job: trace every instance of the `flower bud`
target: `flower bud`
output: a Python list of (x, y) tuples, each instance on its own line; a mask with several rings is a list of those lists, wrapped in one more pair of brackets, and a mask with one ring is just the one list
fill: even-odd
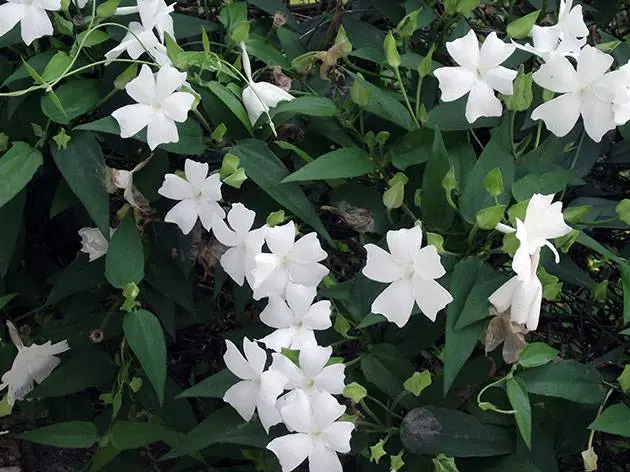
[[(350, 96), (353, 102), (360, 107), (363, 108), (368, 105), (369, 99), (369, 92), (365, 86), (361, 82), (361, 80), (355, 79), (350, 90)], [(358, 74), (357, 75), (358, 78), (362, 79), (362, 75)]]
[(399, 55), (396, 44), (396, 40), (390, 30), (387, 34), (384, 41), (384, 50), (386, 59), (389, 66), (394, 69), (398, 69), (401, 63), (400, 55)]
[(353, 382), (347, 385), (346, 385), (343, 391), (343, 397), (350, 399), (356, 403), (358, 403), (367, 396), (367, 390), (361, 385), (356, 382)]
[(286, 219), (285, 213), (284, 210), (280, 210), (271, 213), (267, 216), (266, 223), (269, 227), (273, 227), (282, 224)]

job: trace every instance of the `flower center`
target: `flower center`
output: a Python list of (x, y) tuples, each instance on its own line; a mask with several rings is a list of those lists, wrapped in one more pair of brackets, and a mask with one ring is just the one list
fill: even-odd
[(292, 326), (297, 329), (301, 329), (303, 327), (303, 323), (301, 319), (294, 319), (292, 322)]
[(198, 201), (202, 199), (202, 191), (199, 189), (194, 189), (193, 188), (192, 195), (193, 200)]
[(283, 269), (287, 269), (289, 267), (290, 261), (289, 257), (286, 255), (281, 255), (279, 261), (279, 267)]
[(313, 379), (306, 379), (303, 386), (305, 390), (310, 390), (314, 387), (315, 383)]
[(403, 278), (407, 280), (411, 280), (413, 277), (415, 273), (415, 269), (413, 264), (408, 264), (405, 269)]

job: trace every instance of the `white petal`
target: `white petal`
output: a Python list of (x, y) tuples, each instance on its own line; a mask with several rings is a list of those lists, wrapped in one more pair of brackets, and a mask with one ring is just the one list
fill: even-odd
[(185, 235), (191, 232), (198, 218), (198, 209), (196, 204), (193, 200), (187, 199), (179, 202), (166, 214), (164, 221), (168, 223), (175, 223)]
[(186, 159), (185, 164), (185, 171), (186, 179), (191, 185), (193, 189), (201, 189), (207, 176), (209, 167), (207, 163), (202, 163), (194, 161), (190, 159)]
[(613, 107), (611, 103), (602, 101), (597, 98), (594, 93), (586, 93), (583, 102), (581, 112), (584, 124), (585, 130), (591, 139), (596, 142), (600, 142), (604, 135), (608, 132), (616, 128), (615, 116)]
[(38, 383), (42, 383), (61, 362), (57, 357), (51, 356), (40, 356), (30, 359), (27, 365), (29, 375)]
[(242, 203), (234, 203), (227, 215), (227, 220), (234, 231), (244, 240), (253, 225), (256, 214), (254, 211), (247, 209)]
[(264, 369), (267, 358), (267, 353), (254, 341), (249, 340), (248, 338), (244, 338), (243, 341), (244, 353), (248, 363), (254, 372), (258, 374), (262, 373)]
[(276, 226), (268, 229), (265, 238), (267, 244), (272, 253), (280, 255), (285, 255), (289, 253), (293, 247), (296, 235), (294, 221), (290, 221), (283, 225)]
[(309, 398), (304, 391), (299, 389), (295, 391), (294, 401), (293, 401), (282, 408), (281, 413), (283, 420), (288, 427), (295, 431), (308, 433), (312, 432), (316, 432), (314, 420), (313, 411), (317, 412), (316, 418), (320, 416), (321, 412), (311, 405)]
[(576, 38), (580, 38), (588, 36), (589, 32), (588, 28), (583, 19), (582, 5), (575, 5), (569, 12), (562, 20), (562, 24), (564, 31), (571, 36)]
[(538, 324), (540, 316), (541, 307), (543, 291), (542, 286), (540, 280), (536, 277), (533, 282), (535, 285), (534, 291), (535, 293), (530, 309), (529, 315), (527, 319), (526, 324), (528, 330), (533, 331), (537, 329)]
[(156, 98), (161, 101), (162, 101), (172, 94), (176, 90), (186, 82), (186, 72), (180, 72), (175, 68), (169, 65), (163, 65), (156, 75)]
[(147, 142), (151, 150), (154, 150), (158, 145), (168, 143), (175, 143), (179, 141), (178, 131), (174, 121), (166, 116), (163, 112), (154, 114), (152, 119), (149, 123), (147, 129)]
[(493, 305), (498, 313), (506, 312), (510, 307), (512, 303), (512, 298), (518, 284), (519, 284), (519, 280), (517, 276), (514, 276), (502, 285), (488, 297), (489, 303)]
[(328, 392), (334, 395), (340, 394), (343, 392), (345, 385), (345, 366), (342, 362), (338, 364), (335, 364), (324, 367), (320, 374), (315, 379), (315, 386), (321, 390)]
[(283, 329), (278, 329), (260, 340), (266, 347), (280, 353), (284, 349), (290, 348), (293, 349), (292, 344), (294, 340), (296, 332), (293, 328), (287, 328)]
[(213, 173), (206, 178), (202, 185), (201, 190), (202, 196), (206, 199), (214, 201), (219, 201), (222, 199), (221, 188), (222, 184), (220, 178), (220, 173)]
[(401, 262), (408, 263), (412, 263), (417, 254), (420, 249), (422, 242), (422, 229), (418, 226), (414, 226), (413, 228), (407, 229), (402, 229), (394, 231), (388, 231), (386, 237), (389, 249), (394, 258)]
[(346, 408), (342, 405), (330, 394), (326, 392), (321, 392), (314, 400), (312, 406), (312, 411), (315, 412), (314, 419), (315, 431), (322, 432), (329, 427), (345, 412)]
[(299, 364), (306, 377), (313, 379), (322, 372), (322, 370), (332, 355), (332, 347), (322, 347), (319, 346), (302, 350), (299, 355)]
[(316, 289), (311, 286), (306, 286), (298, 284), (290, 284), (286, 290), (286, 299), (288, 305), (295, 315), (296, 317), (301, 318), (307, 313), (311, 306), (316, 295)]
[(543, 88), (559, 93), (573, 92), (579, 88), (578, 76), (574, 67), (566, 57), (555, 57), (541, 66), (532, 76), (534, 82)]
[(423, 314), (428, 317), (431, 321), (435, 321), (438, 312), (444, 308), (453, 300), (451, 294), (436, 281), (431, 279), (426, 279), (418, 276), (414, 276), (413, 283), (414, 298)]
[(323, 443), (319, 442), (314, 444), (310, 454), (309, 455), (309, 472), (343, 472), (342, 466), (337, 454)]
[(185, 92), (175, 92), (163, 101), (162, 106), (168, 117), (177, 122), (182, 122), (186, 121), (189, 112), (195, 99), (195, 98), (192, 94)]
[(299, 433), (283, 436), (275, 439), (267, 445), (267, 449), (273, 452), (279, 460), (282, 468), (282, 472), (290, 472), (297, 468), (310, 454), (312, 447), (312, 443), (308, 435)]
[(253, 82), (252, 75), (251, 65), (248, 53), (246, 47), (245, 42), (241, 41), (239, 45), (241, 49), (242, 54), (241, 59), (244, 71), (246, 78), (249, 83)]
[(135, 135), (149, 124), (153, 120), (154, 110), (150, 106), (142, 104), (134, 104), (125, 106), (116, 110), (112, 113), (112, 117), (117, 121), (120, 128), (120, 136), (123, 138), (128, 138)]
[(178, 200), (191, 199), (193, 195), (192, 193), (192, 189), (189, 183), (184, 179), (175, 174), (166, 174), (162, 185), (158, 191), (159, 194), (169, 199)]
[(64, 340), (51, 345), (51, 341), (48, 341), (42, 345), (38, 345), (34, 344), (30, 347), (37, 347), (40, 356), (53, 356), (58, 355), (71, 349), (70, 348), (67, 340)]
[(315, 232), (312, 232), (305, 235), (296, 241), (295, 242), (290, 252), (290, 256), (293, 260), (301, 263), (314, 262), (318, 262), (326, 259), (327, 255), (326, 251), (323, 250)]
[[(288, 378), (281, 372), (274, 370), (269, 370), (262, 373), (260, 379), (260, 392), (259, 394), (264, 403), (274, 405), (278, 397), (284, 390), (288, 382)], [(277, 418), (280, 418), (279, 413)]]
[(313, 330), (303, 326), (299, 329), (295, 329), (289, 348), (295, 350), (300, 350), (317, 346), (317, 342)]
[(350, 444), (351, 435), (354, 428), (354, 424), (346, 421), (339, 421), (334, 423), (323, 432), (324, 440), (333, 450), (343, 453), (347, 453), (351, 451)]
[(327, 268), (321, 264), (317, 263), (290, 263), (288, 268), (289, 280), (291, 283), (304, 285), (308, 287), (316, 287), (329, 272)]
[(24, 5), (15, 3), (6, 3), (0, 6), (0, 36), (3, 36), (15, 27), (27, 13), (27, 9)]
[[(255, 258), (256, 265), (253, 271), (253, 276), (255, 280), (254, 288), (256, 288), (264, 283), (276, 270), (280, 264), (280, 257), (274, 254), (260, 253)], [(284, 286), (283, 291), (284, 293)]]
[(274, 425), (279, 424), (282, 420), (280, 413), (279, 413), (275, 404), (266, 402), (259, 399), (257, 406), (257, 410), (261, 424), (268, 434), (270, 427)]
[(505, 95), (513, 95), (513, 82), (517, 75), (517, 71), (516, 71), (500, 66), (486, 71), (483, 77), (486, 83), (495, 90)]
[(577, 73), (579, 79), (582, 84), (590, 84), (601, 78), (610, 68), (614, 61), (613, 57), (592, 46), (586, 45), (582, 50), (578, 58)]
[(148, 65), (143, 64), (137, 77), (131, 80), (125, 87), (127, 94), (137, 102), (147, 105), (152, 105), (155, 98), (155, 79), (153, 74)]
[(223, 209), (216, 201), (208, 200), (203, 200), (198, 202), (198, 210), (200, 219), (204, 228), (209, 232), (212, 228), (212, 224), (216, 217), (222, 219), (225, 217), (225, 213)]
[(245, 107), (246, 108), (251, 125), (254, 126), (258, 119), (263, 113), (268, 112), (268, 108), (258, 99), (250, 85), (243, 89), (242, 96), (242, 100)]
[(244, 420), (249, 421), (253, 416), (255, 410), (258, 397), (258, 386), (256, 382), (252, 380), (246, 380), (237, 383), (228, 389), (224, 395), (223, 400), (234, 408), (241, 416)]
[(478, 40), (474, 31), (471, 29), (466, 35), (453, 41), (446, 43), (446, 47), (449, 53), (456, 63), (470, 70), (476, 70), (479, 65), (480, 59), (480, 53)]
[(384, 315), (390, 321), (401, 327), (405, 325), (409, 319), (414, 303), (413, 291), (411, 285), (408, 281), (403, 279), (392, 283), (372, 302), (371, 312)]
[(223, 357), (225, 363), (229, 370), (241, 379), (249, 380), (256, 377), (256, 373), (245, 358), (239, 351), (237, 347), (229, 340), (226, 340), (226, 351)]
[(217, 215), (213, 218), (212, 227), (212, 231), (216, 239), (222, 244), (226, 246), (231, 247), (239, 246), (241, 242), (236, 233), (227, 226), (224, 220)]
[(491, 69), (496, 68), (513, 54), (516, 48), (511, 44), (503, 42), (502, 40), (498, 38), (496, 32), (492, 31), (486, 38), (482, 46), (481, 46), (479, 63), (481, 69)]
[(293, 318), (293, 313), (282, 298), (277, 295), (270, 295), (268, 304), (261, 313), (260, 316), (261, 321), (268, 326), (278, 329), (283, 328), (287, 328), (291, 326)]
[(567, 135), (575, 125), (580, 115), (582, 104), (579, 94), (567, 93), (542, 104), (534, 109), (531, 116), (532, 120), (543, 120), (546, 126), (555, 136), (562, 137)]
[(531, 31), (531, 35), (533, 40), (533, 48), (540, 52), (549, 52), (553, 51), (557, 48), (560, 41), (559, 33), (557, 29), (553, 27), (541, 27), (537, 25), (534, 25)]
[(414, 258), (414, 265), (415, 273), (427, 279), (437, 279), (443, 276), (446, 272), (443, 266), (439, 255), (435, 246), (431, 245), (421, 248)]
[(53, 26), (45, 10), (31, 6), (23, 17), (20, 22), (22, 39), (28, 47), (35, 39), (45, 36), (53, 35)]
[[(239, 286), (243, 285), (245, 278), (245, 252), (243, 248), (239, 247), (233, 247), (229, 249), (221, 256), (220, 261), (221, 266), (225, 271)], [(215, 218), (214, 223), (221, 222), (223, 221), (219, 218)], [(213, 224), (213, 230), (215, 229)]]
[(366, 244), (365, 247), (367, 254), (367, 260), (362, 272), (367, 278), (378, 282), (389, 283), (399, 279), (403, 277), (403, 269), (400, 264), (395, 261), (392, 255), (383, 249), (373, 244)]
[(464, 67), (442, 67), (434, 70), (434, 75), (438, 80), (441, 93), (441, 100), (445, 102), (455, 101), (470, 92), (475, 79), (474, 72)]
[(292, 361), (282, 354), (274, 353), (272, 355), (273, 361), (270, 370), (274, 370), (278, 371), (285, 376), (288, 380), (286, 385), (286, 389), (291, 390), (302, 387), (305, 379), (305, 376), (301, 369)]
[(492, 88), (486, 83), (482, 81), (477, 81), (473, 86), (467, 100), (465, 115), (468, 122), (471, 123), (475, 122), (479, 117), (498, 117), (502, 115), (503, 110), (501, 102), (496, 97)]
[(254, 82), (251, 86), (258, 98), (269, 108), (273, 108), (283, 101), (290, 101), (294, 99), (293, 96), (284, 90), (277, 86), (267, 82)]

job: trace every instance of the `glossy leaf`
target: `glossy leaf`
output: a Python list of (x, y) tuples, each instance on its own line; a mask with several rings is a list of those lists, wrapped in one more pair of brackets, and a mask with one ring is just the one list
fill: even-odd
[(18, 194), (31, 180), (39, 168), (43, 163), (42, 154), (25, 142), (15, 142), (8, 151), (4, 153), (0, 159), (0, 181), (2, 184), (0, 187), (0, 207), (4, 206)]
[(527, 447), (531, 449), (532, 421), (532, 415), (531, 406), (528, 394), (522, 381), (518, 378), (512, 377), (507, 380), (506, 389), (509, 400), (512, 407), (518, 428), (523, 439)]
[(78, 421), (72, 421), (53, 424), (29, 431), (23, 433), (18, 436), (21, 439), (40, 444), (63, 448), (89, 448), (98, 440), (99, 436), (96, 426), (92, 422)]
[(111, 238), (106, 257), (105, 275), (110, 284), (117, 288), (122, 289), (128, 284), (132, 282), (136, 284), (140, 283), (144, 276), (144, 258), (142, 242), (137, 228), (133, 212), (130, 211), (113, 234)]
[(304, 181), (334, 179), (356, 177), (370, 173), (375, 170), (375, 166), (369, 155), (363, 150), (359, 148), (340, 148), (318, 157), (312, 162), (307, 164), (283, 179), (281, 183)]

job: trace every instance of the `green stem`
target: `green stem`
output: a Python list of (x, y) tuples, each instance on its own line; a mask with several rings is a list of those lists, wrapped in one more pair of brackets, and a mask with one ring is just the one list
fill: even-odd
[(516, 150), (516, 146), (514, 142), (515, 131), (514, 130), (515, 127), (516, 111), (512, 111), (511, 113), (510, 124), (510, 135), (511, 147), (513, 155), (516, 159), (517, 155)]
[(420, 100), (423, 81), (423, 77), (421, 76), (420, 75), (418, 82), (416, 90), (415, 114), (415, 115), (417, 119), (420, 109), (421, 100)]
[(534, 148), (537, 149), (539, 145), (541, 137), (542, 127), (542, 121), (539, 121), (538, 123), (536, 136)]
[(401, 77), (399, 67), (394, 68), (396, 76), (398, 82), (407, 108), (414, 122), (419, 129), (421, 126), (411, 105), (405, 88)]
[(194, 110), (193, 108), (193, 112), (197, 118), (202, 124), (211, 135), (213, 131), (210, 125), (205, 118), (199, 111), (196, 107)]
[(366, 398), (372, 401), (378, 405), (393, 416), (399, 419), (402, 419), (402, 417), (394, 412), (389, 407), (379, 400), (373, 397), (368, 395)]
[(385, 427), (385, 426), (381, 421), (375, 414), (368, 406), (365, 401), (366, 400), (362, 400), (358, 403), (361, 407), (371, 418), (373, 420), (381, 427)]

